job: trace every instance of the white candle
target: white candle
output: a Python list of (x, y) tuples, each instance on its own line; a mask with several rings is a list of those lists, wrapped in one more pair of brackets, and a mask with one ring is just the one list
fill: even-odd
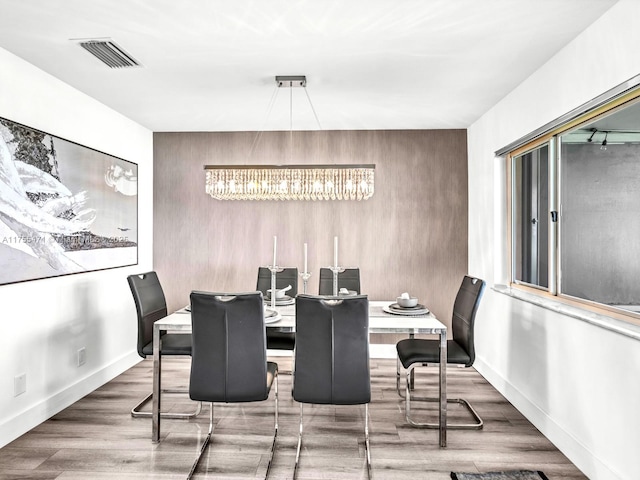
[(334, 238), (334, 267), (337, 267), (338, 265), (338, 238), (336, 235)]
[(276, 262), (277, 242), (277, 236), (274, 236), (273, 253), (273, 265), (274, 267), (277, 265)]
[(304, 243), (304, 274), (307, 274), (307, 254), (308, 252), (307, 243)]

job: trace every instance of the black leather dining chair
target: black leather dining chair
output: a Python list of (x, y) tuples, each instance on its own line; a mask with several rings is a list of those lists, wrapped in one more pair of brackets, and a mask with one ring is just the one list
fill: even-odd
[[(454, 303), (452, 321), (452, 338), (447, 340), (447, 364), (456, 364), (471, 368), (475, 359), (474, 336), (475, 317), (482, 295), (485, 284), (481, 279), (464, 276)], [(424, 364), (440, 364), (439, 340), (427, 339), (410, 339), (400, 340), (397, 344), (397, 379), (396, 383), (398, 394), (405, 397), (405, 415), (407, 422), (416, 427), (433, 428), (439, 428), (439, 424), (427, 422), (423, 423), (411, 419), (411, 401), (417, 401), (438, 402), (437, 398), (411, 396), (411, 374), (415, 367)], [(465, 406), (474, 419), (474, 423), (447, 423), (447, 429), (482, 429), (483, 421), (469, 402), (461, 398), (448, 398), (446, 403), (456, 403)], [(400, 388), (400, 368), (401, 364), (406, 370), (406, 382), (404, 396)]]
[[(138, 327), (137, 344), (138, 354), (143, 358), (153, 355), (153, 322), (167, 316), (167, 308), (164, 293), (157, 274), (154, 270), (145, 273), (130, 275), (127, 279), (136, 306)], [(188, 335), (165, 333), (162, 338), (161, 356), (191, 356), (191, 337)], [(150, 393), (131, 409), (132, 417), (151, 417), (153, 412), (140, 410), (153, 398), (153, 393)], [(162, 418), (191, 418), (197, 416), (201, 410), (201, 403), (198, 403), (194, 412), (188, 413), (161, 413)], [(186, 394), (188, 390), (172, 389), (164, 389), (161, 393), (181, 393)]]
[(295, 401), (300, 402), (300, 417), (299, 434), (294, 471), (294, 480), (297, 473), (302, 442), (303, 422), (303, 407), (304, 403), (331, 405), (365, 405), (365, 443), (367, 467), (367, 475), (371, 478), (371, 463), (369, 441), (369, 419), (368, 404), (371, 398), (369, 359), (368, 306), (368, 296), (333, 297), (305, 295), (301, 294), (296, 299), (296, 344), (292, 395)]
[[(267, 348), (275, 350), (285, 350), (292, 351), (295, 346), (295, 334), (291, 333), (272, 331), (267, 331)], [(298, 290), (298, 268), (288, 267), (276, 273), (276, 289), (281, 289), (285, 288), (290, 284), (292, 288), (286, 294), (291, 297), (296, 297)], [(267, 294), (267, 290), (271, 289), (271, 271), (266, 267), (259, 267), (258, 271), (257, 284), (256, 290), (261, 291), (265, 297)]]
[[(291, 285), (292, 288), (286, 294), (292, 297), (296, 297), (298, 290), (298, 269), (294, 267), (286, 267), (276, 273), (276, 288), (281, 289)], [(266, 267), (258, 267), (257, 286), (256, 290), (261, 291), (265, 297), (267, 294), (267, 290), (271, 289), (271, 271)]]
[(190, 375), (189, 392), (191, 399), (210, 403), (209, 431), (187, 478), (192, 477), (213, 433), (214, 402), (225, 403), (238, 403), (263, 401), (268, 399), (272, 385), (274, 386), (275, 415), (274, 434), (265, 479), (268, 475), (275, 449), (278, 426), (278, 394), (277, 381), (278, 367), (276, 363), (267, 361), (263, 298), (261, 292), (239, 293), (215, 293), (194, 291), (190, 294), (192, 325), (192, 361)]
[[(359, 295), (361, 293), (360, 274), (359, 268), (345, 268), (344, 271), (338, 273), (338, 291), (342, 288), (346, 288), (347, 290), (354, 291)], [(319, 285), (319, 295), (333, 295), (333, 273), (330, 268), (324, 267), (320, 268)]]

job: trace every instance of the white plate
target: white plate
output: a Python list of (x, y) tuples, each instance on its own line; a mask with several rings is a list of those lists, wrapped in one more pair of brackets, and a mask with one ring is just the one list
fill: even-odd
[[(291, 305), (295, 303), (295, 298), (289, 297), (290, 296), (286, 296), (282, 299), (276, 299), (276, 306), (282, 306)], [(265, 296), (264, 301), (267, 305), (271, 305), (271, 299), (266, 297)]]
[(429, 314), (429, 310), (427, 308), (419, 309), (410, 308), (404, 309), (397, 309), (389, 308), (392, 306), (385, 306), (381, 309), (386, 312), (394, 315), (407, 316), (424, 315)]
[(265, 324), (273, 323), (278, 321), (282, 318), (281, 316), (277, 311), (269, 309), (265, 309), (265, 316), (264, 320)]
[(427, 310), (426, 306), (421, 304), (417, 304), (416, 306), (410, 307), (403, 307), (396, 303), (392, 303), (387, 307), (391, 310), (397, 311), (399, 312), (408, 311)]

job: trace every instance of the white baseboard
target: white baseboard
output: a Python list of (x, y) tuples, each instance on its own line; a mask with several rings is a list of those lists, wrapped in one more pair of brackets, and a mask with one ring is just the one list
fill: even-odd
[(625, 477), (600, 460), (584, 445), (569, 432), (568, 432), (543, 410), (533, 403), (515, 387), (480, 359), (476, 357), (473, 367), (544, 435), (589, 478), (601, 480), (621, 480)]
[(116, 360), (112, 363), (92, 373), (66, 388), (48, 397), (4, 422), (0, 426), (0, 448), (4, 446), (53, 416), (88, 394), (100, 387), (142, 360), (134, 350)]

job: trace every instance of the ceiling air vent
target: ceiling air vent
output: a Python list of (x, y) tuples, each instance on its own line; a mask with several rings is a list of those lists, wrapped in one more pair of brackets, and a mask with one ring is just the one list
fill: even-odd
[(84, 40), (79, 42), (79, 45), (97, 58), (111, 68), (123, 68), (139, 66), (141, 65), (129, 54), (111, 40)]

